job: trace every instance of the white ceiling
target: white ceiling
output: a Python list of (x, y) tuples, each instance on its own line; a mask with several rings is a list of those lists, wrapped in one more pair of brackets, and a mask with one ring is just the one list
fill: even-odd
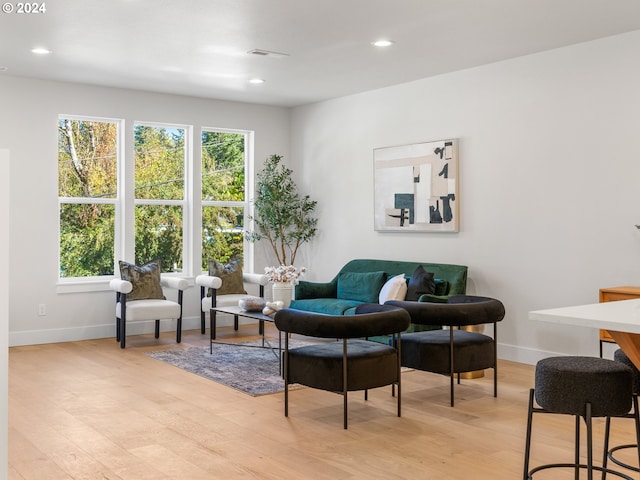
[[(640, 29), (640, 0), (81, 0), (47, 0), (45, 13), (35, 14), (0, 13), (0, 67), (6, 68), (0, 75), (14, 75), (283, 106), (294, 106), (329, 99)], [(376, 49), (370, 42), (383, 37), (396, 41), (388, 49)], [(248, 55), (253, 48), (289, 54), (281, 57)], [(37, 56), (29, 52), (36, 46), (53, 50), (48, 56)], [(256, 86), (247, 82), (252, 77), (264, 78), (265, 83)]]

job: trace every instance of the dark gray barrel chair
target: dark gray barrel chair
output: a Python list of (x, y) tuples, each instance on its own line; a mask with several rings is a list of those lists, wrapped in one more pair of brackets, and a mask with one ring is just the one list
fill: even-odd
[[(342, 394), (344, 403), (344, 428), (347, 429), (347, 391), (365, 390), (365, 401), (367, 397), (367, 390), (387, 385), (393, 385), (393, 395), (397, 386), (397, 402), (398, 416), (401, 416), (401, 383), (400, 378), (401, 332), (407, 329), (410, 323), (409, 313), (399, 308), (374, 304), (364, 304), (357, 307), (355, 315), (347, 316), (329, 315), (290, 309), (279, 310), (275, 315), (275, 324), (278, 330), (285, 333), (284, 364), (285, 397), (284, 414), (288, 417), (288, 408), (289, 384), (296, 383), (315, 388)], [(289, 344), (289, 333), (331, 340), (321, 343), (291, 348)], [(366, 338), (381, 335), (393, 335), (394, 342), (388, 345), (366, 340)]]
[[(402, 366), (450, 376), (450, 404), (454, 407), (454, 375), (457, 374), (457, 380), (460, 384), (460, 373), (476, 371), (490, 368), (494, 369), (494, 397), (497, 397), (497, 323), (505, 317), (504, 305), (498, 300), (488, 297), (465, 295), (455, 295), (448, 298), (447, 303), (437, 303), (406, 301), (389, 301), (384, 304), (403, 308), (410, 314), (412, 323), (433, 326), (445, 326), (449, 328), (403, 334)], [(486, 334), (460, 329), (462, 327), (483, 324), (493, 324), (493, 337)]]

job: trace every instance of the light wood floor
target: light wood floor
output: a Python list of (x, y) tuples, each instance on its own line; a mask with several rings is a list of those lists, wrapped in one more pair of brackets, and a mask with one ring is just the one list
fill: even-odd
[[(342, 396), (308, 388), (290, 392), (290, 418), (283, 416), (283, 394), (252, 397), (143, 355), (152, 350), (207, 344), (207, 337), (194, 330), (183, 333), (183, 344), (176, 346), (174, 334), (163, 334), (158, 342), (150, 336), (129, 337), (125, 351), (112, 339), (11, 348), (9, 355), (9, 479), (125, 479), (129, 480), (198, 479), (438, 479), (509, 480), (521, 478), (528, 395), (533, 382), (533, 367), (506, 361), (500, 361), (498, 399), (492, 397), (492, 370), (482, 379), (465, 380), (456, 387), (456, 407), (450, 408), (448, 378), (419, 371), (403, 372), (402, 418), (396, 417), (396, 404), (387, 387), (371, 391), (366, 403), (361, 392), (349, 394), (349, 430), (342, 429)], [(566, 416), (536, 415), (532, 464), (572, 460), (573, 420)], [(632, 420), (618, 420), (614, 422), (613, 441), (629, 443), (633, 437)], [(540, 472), (536, 478), (573, 478), (571, 471), (564, 477)], [(256, 326), (241, 327), (241, 335), (254, 335)], [(598, 435), (595, 450), (599, 459), (601, 443)], [(597, 434), (602, 433), (602, 421), (597, 419)], [(221, 336), (237, 337), (230, 329)]]

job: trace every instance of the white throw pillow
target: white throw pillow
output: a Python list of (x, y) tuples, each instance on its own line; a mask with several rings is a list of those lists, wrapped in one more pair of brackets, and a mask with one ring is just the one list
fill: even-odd
[(404, 300), (407, 292), (407, 283), (404, 274), (399, 274), (387, 280), (380, 291), (379, 296), (379, 303), (383, 305), (386, 301), (393, 300)]

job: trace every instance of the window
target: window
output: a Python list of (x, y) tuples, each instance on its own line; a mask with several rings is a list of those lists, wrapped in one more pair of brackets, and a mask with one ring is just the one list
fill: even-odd
[(118, 197), (118, 172), (121, 123), (115, 120), (61, 116), (58, 121), (58, 185), (60, 234), (59, 239), (59, 278), (113, 275), (114, 271), (116, 208)]
[(208, 259), (215, 259), (221, 262), (227, 262), (242, 258), (248, 263), (244, 255), (244, 231), (246, 207), (246, 186), (247, 154), (248, 132), (212, 130), (202, 130), (202, 269), (207, 270)]
[[(193, 127), (137, 122), (133, 124), (131, 137), (124, 134), (124, 120), (61, 115), (58, 120), (58, 188), (60, 229), (59, 242), (59, 277), (64, 285), (61, 291), (88, 291), (93, 289), (92, 280), (117, 276), (117, 260), (133, 257), (138, 265), (159, 258), (163, 272), (185, 272), (189, 274), (200, 265), (206, 270), (210, 258), (225, 262), (243, 258), (245, 265), (251, 265), (250, 250), (245, 251), (244, 228), (247, 210), (247, 185), (251, 132), (209, 129), (201, 131), (201, 158), (193, 152)], [(192, 219), (198, 219), (202, 218), (201, 229)], [(132, 138), (132, 148), (123, 144)]]
[(134, 157), (135, 219), (135, 257), (137, 265), (156, 259), (160, 259), (163, 272), (182, 271), (184, 267), (185, 217), (186, 208), (185, 197), (185, 176), (188, 154), (187, 129), (183, 127), (140, 124), (135, 124), (134, 129), (135, 152)]

